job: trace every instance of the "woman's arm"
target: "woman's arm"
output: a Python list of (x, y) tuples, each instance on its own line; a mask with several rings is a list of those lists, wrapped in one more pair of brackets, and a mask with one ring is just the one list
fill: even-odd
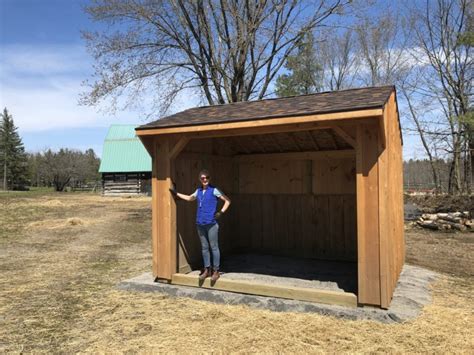
[(189, 201), (194, 201), (196, 199), (195, 195), (188, 195), (180, 193), (179, 194), (177, 191), (176, 196), (184, 200)]
[(231, 203), (231, 200), (226, 195), (222, 194), (219, 198), (224, 201), (224, 204), (221, 210), (222, 213), (224, 213), (229, 207)]
[(174, 183), (170, 189), (169, 187), (169, 190), (172, 195), (177, 197), (186, 201), (193, 201), (197, 198), (196, 197), (195, 193), (190, 195), (188, 195), (180, 193), (177, 192)]

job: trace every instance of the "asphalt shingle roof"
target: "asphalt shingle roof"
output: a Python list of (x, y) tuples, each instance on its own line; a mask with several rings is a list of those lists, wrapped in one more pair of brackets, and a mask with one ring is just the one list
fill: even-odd
[(274, 99), (240, 102), (228, 104), (191, 108), (138, 127), (137, 130), (169, 127), (175, 127), (219, 123), (234, 122), (251, 120), (284, 117), (307, 115), (382, 108), (395, 88), (394, 86), (381, 86), (328, 92)]

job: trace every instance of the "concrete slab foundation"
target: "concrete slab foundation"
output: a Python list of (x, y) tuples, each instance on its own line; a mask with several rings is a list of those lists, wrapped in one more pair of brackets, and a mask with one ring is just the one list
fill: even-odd
[(437, 274), (429, 270), (409, 265), (405, 265), (403, 269), (389, 309), (385, 310), (371, 307), (362, 307), (354, 308), (278, 298), (259, 296), (209, 289), (154, 282), (152, 274), (146, 273), (128, 280), (122, 281), (117, 287), (123, 290), (164, 293), (176, 297), (186, 297), (223, 304), (242, 304), (250, 307), (266, 309), (276, 311), (301, 312), (314, 312), (353, 320), (368, 319), (387, 323), (408, 321), (417, 317), (425, 305), (431, 302), (431, 292), (430, 285), (436, 278)]
[[(260, 254), (244, 253), (240, 254), (227, 255), (222, 262), (221, 271), (222, 271), (221, 278), (230, 280), (255, 282), (267, 284), (276, 284), (284, 286), (309, 288), (310, 289), (320, 289), (338, 292), (344, 292), (357, 293), (357, 263), (308, 259)], [(196, 270), (188, 273), (192, 275), (198, 275), (200, 271)]]

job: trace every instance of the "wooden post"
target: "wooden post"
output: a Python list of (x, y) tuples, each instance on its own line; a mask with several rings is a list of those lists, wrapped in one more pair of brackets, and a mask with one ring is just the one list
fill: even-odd
[(357, 234), (358, 256), (358, 302), (362, 304), (380, 305), (381, 298), (380, 291), (380, 270), (379, 237), (379, 222), (378, 205), (379, 201), (378, 188), (378, 168), (377, 164), (378, 156), (378, 125), (362, 124), (357, 126), (356, 172), (357, 198)]
[(177, 249), (176, 226), (176, 203), (169, 190), (171, 186), (171, 166), (172, 162), (170, 158), (170, 143), (168, 137), (155, 138), (153, 160), (152, 195), (152, 236), (153, 258), (153, 275), (158, 279), (170, 281), (172, 276), (177, 270)]

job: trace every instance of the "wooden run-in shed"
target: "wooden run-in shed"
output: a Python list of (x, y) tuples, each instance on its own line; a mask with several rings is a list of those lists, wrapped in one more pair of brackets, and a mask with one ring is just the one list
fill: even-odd
[[(217, 288), (230, 291), (351, 305), (373, 305), (385, 308), (389, 306), (405, 257), (404, 240), (402, 175), (402, 141), (395, 87), (385, 86), (319, 93), (310, 95), (219, 105), (189, 109), (136, 128), (136, 132), (152, 157), (152, 229), (153, 273), (157, 281)], [(223, 261), (230, 255), (243, 254), (262, 255), (267, 268), (280, 257), (289, 257), (296, 262), (317, 263), (319, 269), (333, 269), (337, 263), (344, 264), (354, 278), (355, 288), (340, 294), (288, 286), (274, 278), (271, 285), (261, 284), (252, 286), (251, 282), (220, 278), (214, 286), (206, 282), (199, 285), (195, 271), (201, 267), (201, 249), (195, 229), (195, 204), (174, 200), (168, 189), (174, 181), (180, 192), (191, 193), (197, 186), (197, 174), (202, 167), (210, 170), (215, 184), (231, 198), (232, 204), (220, 224), (219, 242)], [(330, 272), (323, 277), (325, 282), (331, 278)], [(305, 266), (298, 269), (303, 275)]]

